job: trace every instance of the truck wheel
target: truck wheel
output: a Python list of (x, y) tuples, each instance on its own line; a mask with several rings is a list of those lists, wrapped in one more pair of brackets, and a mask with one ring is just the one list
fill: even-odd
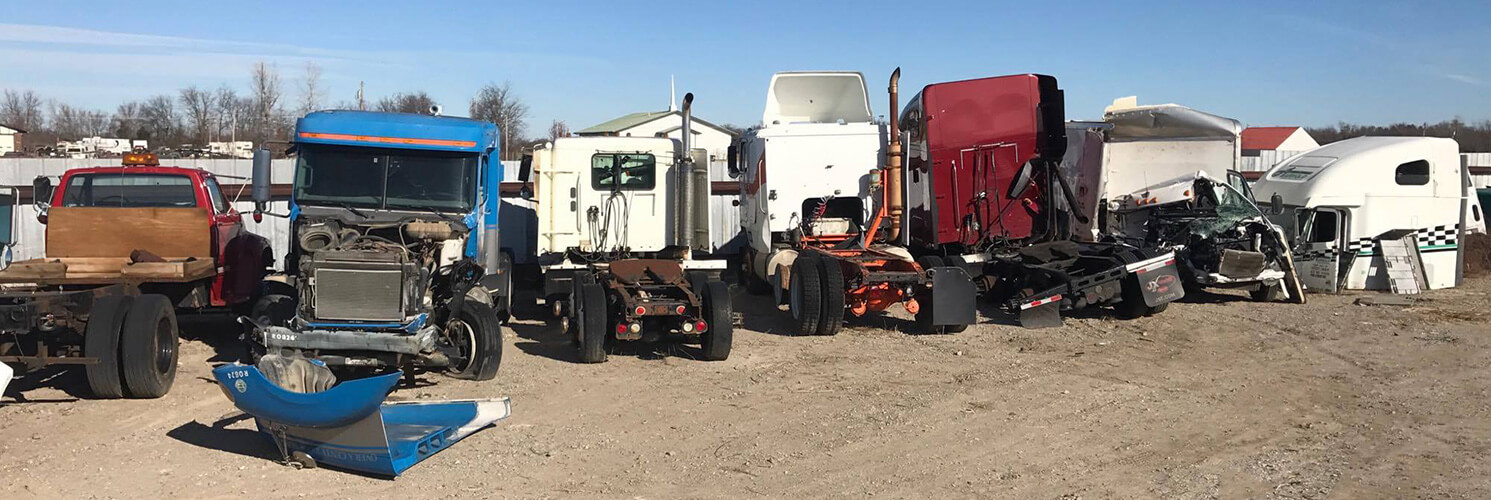
[(836, 335), (845, 321), (845, 289), (843, 272), (839, 260), (833, 257), (819, 258), (822, 281), (822, 309), (816, 334), (821, 335)]
[(728, 358), (733, 343), (733, 321), (732, 304), (728, 287), (723, 281), (708, 281), (704, 286), (703, 291), (704, 313), (709, 329), (701, 338), (701, 346), (703, 353), (703, 359), (710, 361), (721, 361)]
[(98, 363), (85, 366), (85, 373), (91, 392), (98, 398), (119, 398), (124, 396), (120, 363), (120, 335), (125, 318), (133, 301), (133, 297), (125, 296), (105, 296), (97, 299), (93, 304), (84, 334), (84, 356), (98, 359)]
[(495, 378), (501, 362), (503, 345), (500, 321), (497, 313), (492, 307), (480, 302), (468, 301), (462, 305), (459, 315), (446, 323), (441, 342), (454, 349), (459, 355), (451, 358), (452, 364), (444, 373), (452, 378), (483, 381)]
[(820, 265), (814, 257), (799, 256), (793, 263), (790, 272), (788, 299), (789, 310), (797, 323), (796, 333), (800, 335), (814, 335), (818, 330), (820, 318), (822, 312), (823, 286)]
[(580, 284), (577, 289), (576, 300), (571, 304), (575, 309), (575, 325), (579, 347), (579, 358), (582, 363), (600, 363), (606, 361), (605, 343), (608, 333), (609, 316), (607, 308), (605, 291), (599, 284), (593, 283)]
[[(915, 318), (918, 328), (922, 332), (937, 334), (950, 334), (962, 332), (967, 329), (969, 325), (954, 325), (934, 326), (932, 321), (934, 307), (931, 290), (927, 290), (918, 300), (921, 306)], [(924, 271), (934, 267), (942, 267), (947, 264), (940, 256), (928, 255), (916, 259), (917, 263)]]
[(124, 378), (130, 396), (136, 398), (159, 398), (166, 394), (174, 382), (179, 356), (179, 346), (177, 321), (171, 301), (162, 295), (147, 294), (135, 299), (126, 317), (121, 337), (121, 346)]

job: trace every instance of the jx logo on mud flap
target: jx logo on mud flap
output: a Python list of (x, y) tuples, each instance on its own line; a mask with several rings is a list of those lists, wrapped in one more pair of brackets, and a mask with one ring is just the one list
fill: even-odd
[(1174, 275), (1166, 274), (1157, 277), (1146, 284), (1147, 290), (1152, 293), (1167, 292), (1177, 279)]

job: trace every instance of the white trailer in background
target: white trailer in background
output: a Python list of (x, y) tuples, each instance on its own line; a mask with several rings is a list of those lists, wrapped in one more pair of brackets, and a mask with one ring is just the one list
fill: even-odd
[(1301, 154), (1275, 166), (1252, 186), (1259, 199), (1282, 210), (1272, 216), (1295, 240), (1295, 256), (1305, 285), (1312, 290), (1335, 291), (1341, 288), (1379, 290), (1390, 289), (1381, 243), (1408, 232), (1415, 235), (1422, 277), (1430, 290), (1457, 286), (1463, 280), (1463, 233), (1485, 230), (1477, 198), (1467, 195), (1468, 174), (1461, 164), (1457, 143), (1453, 139), (1421, 137), (1360, 137), (1336, 142)]
[(208, 153), (215, 156), (222, 156), (240, 159), (252, 159), (254, 150), (252, 141), (225, 141), (221, 142), (208, 142)]

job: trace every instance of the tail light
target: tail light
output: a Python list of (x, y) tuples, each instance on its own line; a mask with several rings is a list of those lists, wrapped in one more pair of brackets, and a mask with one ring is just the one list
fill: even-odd
[(699, 320), (694, 323), (694, 330), (700, 333), (703, 333), (707, 331), (709, 326), (708, 323), (702, 320)]
[(616, 334), (625, 334), (628, 329), (628, 325), (625, 323), (618, 323), (616, 327)]
[(644, 306), (638, 305), (634, 310), (635, 315), (641, 316), (646, 314), (646, 309)]
[(685, 333), (692, 333), (694, 329), (694, 324), (688, 321), (684, 321), (681, 325), (681, 330)]
[(675, 309), (675, 314), (682, 315), (686, 312), (686, 308), (682, 305), (678, 305)]

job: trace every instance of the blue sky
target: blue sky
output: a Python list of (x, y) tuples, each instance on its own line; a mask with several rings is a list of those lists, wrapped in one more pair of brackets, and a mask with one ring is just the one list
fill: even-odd
[(359, 80), (373, 99), (396, 91), (426, 90), (448, 109), (462, 114), (470, 97), (483, 83), (508, 81), (531, 108), (529, 135), (542, 134), (551, 119), (563, 119), (576, 130), (629, 112), (667, 107), (669, 74), (676, 76), (679, 92), (696, 92), (697, 114), (713, 121), (749, 125), (759, 121), (769, 74), (785, 70), (858, 70), (867, 74), (875, 115), (885, 115), (884, 81), (895, 66), (903, 67), (903, 87), (913, 90), (931, 82), (1026, 72), (1053, 74), (1067, 91), (1068, 118), (1097, 118), (1113, 98), (1137, 94), (1141, 103), (1175, 102), (1240, 120), (1249, 125), (1418, 122), (1491, 119), (1491, 38), (1485, 2), (1150, 2), (881, 2), (877, 1), (635, 2), (364, 2), (63, 2), (13, 1), (0, 21), (0, 88), (32, 89), (49, 98), (100, 109), (194, 84), (212, 89), (227, 83), (246, 92), (250, 65), (262, 59), (280, 68), (289, 99), (307, 61), (321, 65), (329, 103), (353, 99)]

